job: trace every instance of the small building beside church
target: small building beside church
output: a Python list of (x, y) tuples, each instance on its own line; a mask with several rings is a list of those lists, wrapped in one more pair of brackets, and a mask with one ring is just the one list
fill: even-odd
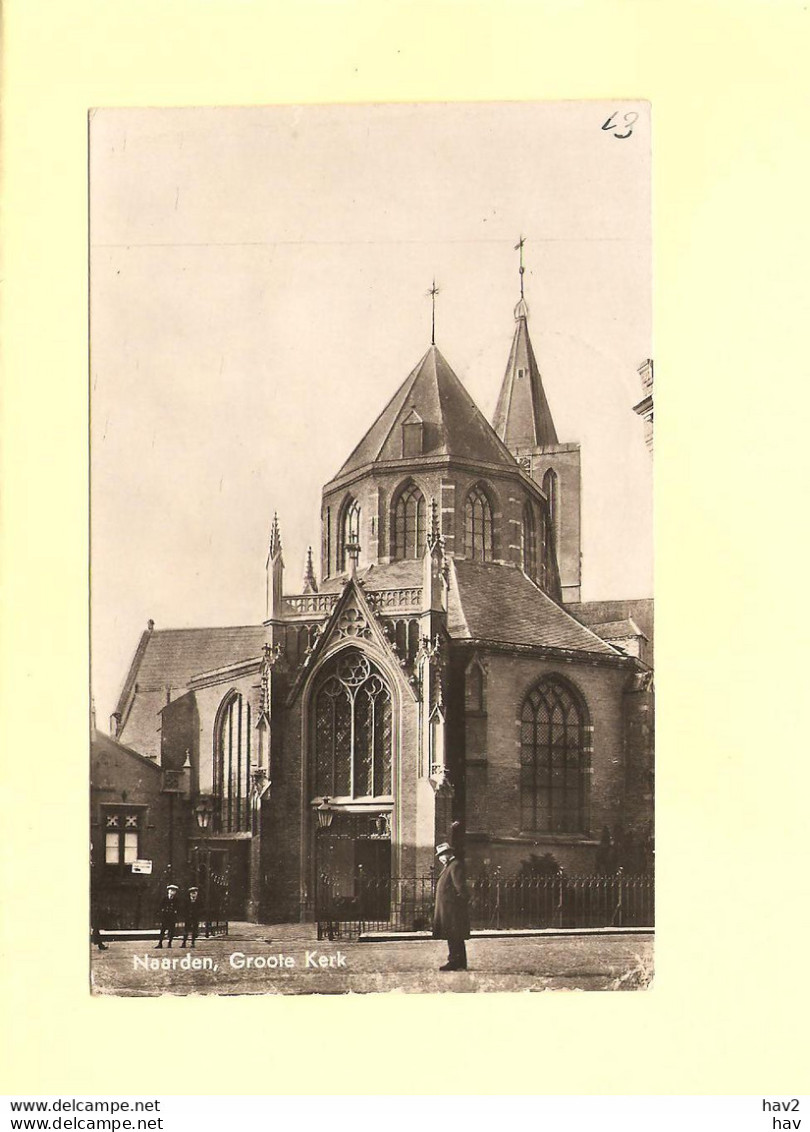
[(229, 879), (231, 917), (274, 922), (312, 916), (320, 881), (350, 899), (360, 883), (429, 876), (436, 842), (445, 838), (454, 820), (463, 828), (468, 870), (497, 868), (514, 875), (532, 855), (551, 853), (567, 873), (593, 873), (605, 835), (641, 838), (651, 835), (653, 750), (652, 601), (582, 602), (580, 445), (559, 439), (529, 336), (529, 311), (522, 297), (515, 310), (514, 334), (493, 422), (487, 422), (444, 356), (432, 343), (323, 491), (317, 567), (310, 552), (302, 585), (287, 585), (280, 524), (274, 519), (268, 554), (266, 610), (251, 626), (171, 630), (149, 626), (140, 639), (113, 717), (114, 740), (148, 760), (150, 769), (182, 775), (182, 836), (187, 863), (203, 851)]

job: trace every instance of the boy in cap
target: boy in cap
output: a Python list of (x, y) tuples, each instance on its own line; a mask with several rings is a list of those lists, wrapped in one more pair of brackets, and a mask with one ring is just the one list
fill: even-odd
[(444, 867), (436, 886), (433, 933), (434, 938), (446, 939), (448, 943), (448, 962), (440, 967), (440, 971), (467, 970), (467, 961), (465, 941), (470, 935), (468, 899), (463, 862), (456, 856), (449, 842), (442, 842), (437, 846), (436, 855)]
[(179, 904), (178, 896), (179, 888), (176, 884), (169, 884), (159, 908), (160, 920), (160, 934), (157, 948), (163, 948), (163, 938), (168, 934), (168, 947), (171, 948), (176, 926)]
[(191, 886), (188, 891), (185, 908), (185, 917), (184, 932), (181, 947), (185, 948), (190, 934), (191, 936), (191, 947), (194, 948), (199, 929), (200, 913), (199, 887)]

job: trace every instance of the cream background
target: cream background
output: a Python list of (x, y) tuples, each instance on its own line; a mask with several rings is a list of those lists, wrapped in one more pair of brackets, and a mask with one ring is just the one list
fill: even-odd
[[(783, 3), (386, 4), (110, 3), (9, 0), (4, 9), (2, 529), (2, 999), (5, 1019), (0, 1084), (9, 1093), (321, 1092), (796, 1093), (808, 1090), (803, 1024), (807, 1012), (806, 741), (802, 723), (806, 621), (804, 615), (807, 375), (798, 358), (806, 337), (807, 6)], [(594, 995), (93, 1000), (86, 985), (87, 462), (86, 113), (90, 106), (583, 98), (649, 99), (653, 105), (654, 167), (658, 685), (659, 902), (656, 988), (648, 995)], [(459, 1046), (437, 1073), (434, 1053), (437, 1036)], [(312, 1076), (313, 1037), (323, 1052)]]

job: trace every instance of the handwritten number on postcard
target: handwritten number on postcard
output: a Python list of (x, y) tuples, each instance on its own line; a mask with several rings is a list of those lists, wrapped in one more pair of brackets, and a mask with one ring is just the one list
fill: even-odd
[(637, 121), (639, 116), (637, 112), (630, 111), (623, 115), (623, 123), (617, 122), (618, 112), (614, 112), (605, 122), (601, 127), (603, 131), (611, 131), (624, 130), (627, 132), (616, 132), (612, 135), (617, 139), (625, 139), (631, 136), (633, 127)]

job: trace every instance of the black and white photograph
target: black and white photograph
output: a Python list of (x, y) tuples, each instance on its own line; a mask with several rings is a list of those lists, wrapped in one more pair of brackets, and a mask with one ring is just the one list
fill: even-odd
[(89, 777), (90, 987), (104, 996), (654, 990), (653, 374), (650, 104), (620, 100), (177, 108), (99, 108), (89, 113), (91, 731)]

